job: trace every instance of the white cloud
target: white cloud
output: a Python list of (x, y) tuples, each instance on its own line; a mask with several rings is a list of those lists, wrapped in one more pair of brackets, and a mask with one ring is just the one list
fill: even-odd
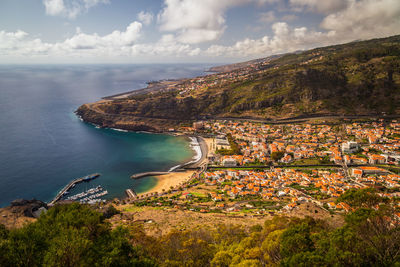
[[(272, 11), (261, 14), (260, 20), (271, 23), (272, 35), (255, 38), (246, 38), (245, 32), (242, 39), (230, 45), (203, 45), (201, 50), (196, 44), (208, 41), (215, 41), (222, 35), (226, 28), (225, 13), (229, 8), (243, 4), (252, 3), (255, 8), (259, 3), (268, 4), (276, 1), (242, 0), (165, 0), (165, 6), (157, 17), (163, 34), (158, 41), (149, 43), (142, 43), (142, 26), (152, 21), (154, 16), (150, 13), (141, 12), (137, 15), (141, 22), (134, 21), (124, 30), (117, 30), (105, 35), (84, 33), (78, 28), (74, 35), (62, 41), (55, 43), (48, 43), (33, 37), (23, 31), (10, 32), (0, 31), (0, 58), (13, 57), (23, 59), (26, 63), (31, 57), (72, 59), (101, 58), (120, 59), (124, 61), (139, 58), (143, 59), (152, 58), (156, 61), (179, 58), (184, 62), (186, 57), (193, 57), (197, 60), (211, 59), (211, 61), (222, 60), (223, 56), (238, 60), (248, 58), (264, 57), (273, 54), (281, 53), (356, 40), (394, 35), (400, 33), (400, 0), (347, 0), (347, 7), (341, 8), (329, 5), (330, 1), (298, 0), (290, 0), (297, 3), (299, 7), (318, 12), (327, 12), (331, 10), (336, 10), (325, 16), (318, 28), (307, 28), (300, 25), (290, 25), (284, 20), (297, 19), (292, 13), (282, 17)], [(45, 4), (49, 14), (67, 16), (66, 10), (70, 7), (66, 0), (42, 0)], [(70, 0), (68, 3), (79, 2), (83, 8), (77, 14), (105, 0)], [(272, 23), (277, 20), (282, 22)]]
[(273, 11), (270, 11), (266, 12), (260, 13), (259, 17), (259, 21), (263, 22), (264, 23), (269, 23), (274, 21), (278, 18), (275, 17), (275, 15)]
[[(349, 0), (347, 7), (336, 12), (330, 14), (325, 17), (320, 26), (322, 31), (311, 30), (305, 27), (289, 27), (288, 23), (279, 22), (272, 25), (273, 33), (273, 37), (265, 36), (259, 39), (251, 39), (247, 38), (229, 46), (214, 45), (209, 47), (206, 52), (209, 55), (215, 56), (238, 57), (258, 57), (316, 47), (347, 42), (359, 39), (367, 39), (395, 35), (400, 33), (400, 1), (396, 0)], [(329, 6), (328, 1), (317, 1), (322, 5), (313, 7), (320, 12), (337, 9), (332, 6)], [(313, 0), (297, 0), (295, 1), (306, 3), (318, 3)]]
[(209, 41), (217, 40), (225, 29), (225, 27), (221, 27), (223, 28), (217, 30), (205, 29), (192, 29), (182, 30), (179, 36), (178, 40), (183, 43), (194, 44)]
[(282, 22), (283, 21), (287, 21), (285, 22), (289, 21), (293, 21), (299, 18), (297, 17), (299, 16), (297, 16), (293, 14), (288, 14), (281, 17)]
[(134, 21), (126, 29), (126, 31), (122, 32), (117, 30), (112, 32), (112, 33), (104, 36), (100, 36), (96, 33), (92, 34), (86, 34), (81, 32), (78, 27), (77, 32), (72, 38), (65, 40), (63, 44), (70, 48), (75, 49), (84, 49), (107, 48), (115, 48), (133, 45), (135, 41), (139, 38), (142, 26), (143, 25), (139, 22)]
[(316, 44), (321, 45), (328, 44), (334, 40), (334, 33), (332, 32), (325, 33), (309, 30), (305, 27), (299, 27), (291, 28), (286, 22), (277, 22), (272, 25), (272, 29), (274, 34), (271, 39), (269, 36), (265, 36), (259, 39), (251, 39), (247, 38), (238, 42), (231, 46), (224, 46), (214, 45), (208, 48), (206, 52), (209, 55), (214, 56), (237, 57), (259, 57), (307, 48)]
[(80, 14), (87, 12), (90, 8), (102, 3), (109, 3), (109, 0), (42, 0), (46, 10), (46, 14), (52, 16), (60, 16), (69, 18), (73, 19)]
[(63, 0), (43, 0), (43, 4), (45, 5), (46, 10), (46, 14), (53, 16), (60, 15), (65, 11), (65, 8)]
[[(193, 44), (212, 41), (219, 39), (227, 27), (226, 25), (225, 14), (227, 10), (236, 6), (253, 3), (259, 5), (274, 4), (279, 3), (283, 0), (198, 0), (164, 0), (164, 8), (158, 15), (158, 20), (160, 24), (160, 31), (171, 32), (177, 35), (177, 40), (183, 43)], [(273, 21), (273, 13), (269, 13), (270, 17), (265, 17), (264, 20)]]
[(150, 44), (139, 44), (132, 47), (133, 54), (136, 55), (160, 56), (174, 56), (179, 57), (187, 55), (190, 56), (198, 55), (200, 51), (196, 48), (192, 48), (189, 44), (183, 44), (178, 42), (173, 34), (164, 34), (158, 42)]
[(256, 3), (261, 6), (261, 5), (270, 4), (278, 3), (282, 1), (283, 0), (255, 0)]
[(352, 1), (347, 9), (331, 14), (324, 18), (321, 24), (322, 28), (330, 31), (334, 31), (343, 39), (355, 38), (356, 39), (363, 39), (388, 36), (400, 33), (400, 0), (360, 0), (358, 1)]
[(226, 28), (225, 23), (225, 13), (227, 9), (238, 5), (251, 2), (248, 0), (204, 0), (200, 1), (196, 0), (165, 0), (165, 6), (158, 17), (161, 25), (160, 28), (162, 31), (173, 32), (177, 32), (177, 38), (180, 42), (187, 43), (198, 43), (210, 41), (218, 39), (222, 34)]
[(153, 21), (154, 15), (152, 13), (148, 12), (141, 11), (138, 15), (138, 17), (137, 15), (139, 21), (140, 21), (145, 25), (149, 25)]
[(28, 39), (29, 34), (23, 31), (19, 30), (15, 32), (10, 32), (0, 31), (0, 56), (29, 56), (33, 54), (36, 55), (46, 55), (51, 47), (51, 45), (43, 42), (39, 39)]
[(345, 8), (351, 0), (290, 0), (290, 4), (294, 9), (296, 11), (302, 11), (305, 9), (309, 11), (327, 14), (334, 12), (336, 12)]
[(64, 56), (62, 57), (78, 56), (105, 55), (119, 55), (130, 49), (130, 48), (139, 37), (142, 26), (142, 24), (138, 22), (133, 22), (123, 32), (119, 31), (114, 31), (108, 35), (100, 36), (96, 33), (92, 34), (84, 34), (78, 27), (75, 35), (61, 42), (55, 43), (47, 43), (43, 42), (39, 39), (30, 39), (28, 33), (22, 31), (12, 32), (8, 32), (0, 31), (0, 54), (4, 56), (14, 55), (27, 57), (44, 55), (49, 56)]
[(53, 43), (46, 43), (38, 39), (31, 38), (28, 33), (22, 31), (10, 32), (0, 31), (0, 57), (6, 58), (10, 56), (16, 58), (20, 57), (27, 61), (30, 58), (61, 58), (65, 60), (83, 60), (105, 58), (109, 58), (114, 60), (118, 57), (122, 62), (136, 57), (140, 58), (155, 57), (158, 59), (162, 56), (180, 57), (195, 56), (199, 55), (201, 50), (187, 44), (183, 44), (177, 41), (174, 35), (170, 34), (163, 35), (158, 42), (152, 43), (138, 43), (141, 34), (142, 24), (135, 21), (128, 26), (125, 31), (114, 31), (107, 35), (101, 36), (96, 33), (91, 34), (83, 33), (78, 26), (75, 34), (61, 42)]

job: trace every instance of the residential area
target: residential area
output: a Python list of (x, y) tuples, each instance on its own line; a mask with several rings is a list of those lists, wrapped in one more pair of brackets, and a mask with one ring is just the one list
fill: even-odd
[(353, 211), (352, 207), (337, 198), (350, 189), (375, 188), (383, 196), (391, 199), (396, 207), (400, 210), (400, 162), (400, 123), (394, 120), (389, 122), (379, 121), (339, 123), (324, 123), (272, 124), (257, 122), (224, 120), (226, 121), (203, 121), (193, 123), (193, 127), (183, 127), (180, 131), (202, 136), (208, 145), (207, 166), (194, 173), (188, 182), (159, 194), (150, 194), (133, 202), (137, 206), (151, 206), (158, 208), (176, 209), (204, 213), (222, 213), (229, 216), (266, 216), (278, 214), (299, 214), (327, 216)]
[[(345, 203), (335, 201), (339, 196), (350, 189), (373, 187), (379, 190), (380, 195), (394, 199), (400, 198), (400, 123), (394, 120), (389, 122), (380, 121), (337, 124), (312, 123), (279, 125), (244, 121), (227, 121), (195, 122), (192, 128), (184, 129), (207, 137), (209, 146), (208, 167), (197, 182), (203, 190), (202, 196), (207, 196), (211, 202), (201, 210), (210, 208), (228, 212), (253, 209), (257, 214), (268, 212), (272, 213), (290, 211), (303, 203), (310, 203), (332, 212), (351, 212), (351, 207)], [(184, 199), (196, 200), (196, 194), (188, 193), (194, 189), (188, 189)], [(254, 204), (256, 199), (259, 209)]]

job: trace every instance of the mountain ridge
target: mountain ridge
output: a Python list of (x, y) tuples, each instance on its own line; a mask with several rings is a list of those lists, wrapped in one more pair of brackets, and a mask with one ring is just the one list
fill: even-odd
[(104, 100), (94, 103), (82, 105), (77, 112), (84, 120), (101, 126), (135, 130), (163, 131), (189, 121), (202, 119), (223, 117), (250, 118), (268, 120), (278, 120), (291, 118), (324, 115), (345, 116), (372, 115), (370, 116), (398, 115), (400, 110), (400, 35), (390, 37), (323, 47), (295, 53), (274, 56), (231, 65), (232, 70), (189, 79), (184, 79), (155, 86), (156, 90), (146, 90), (141, 93), (130, 93), (118, 98)]

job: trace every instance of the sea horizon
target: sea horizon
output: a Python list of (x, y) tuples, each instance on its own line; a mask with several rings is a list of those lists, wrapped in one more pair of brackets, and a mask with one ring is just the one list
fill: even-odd
[(20, 64), (16, 65), (0, 65), (0, 111), (4, 114), (0, 119), (2, 125), (0, 147), (0, 207), (9, 205), (12, 200), (21, 198), (28, 199), (35, 198), (44, 201), (49, 201), (71, 180), (93, 173), (101, 172), (100, 178), (77, 186), (72, 190), (71, 194), (99, 185), (103, 186), (109, 193), (104, 199), (120, 198), (125, 196), (124, 189), (131, 188), (140, 193), (147, 190), (156, 184), (155, 178), (151, 177), (133, 181), (129, 175), (145, 171), (166, 171), (176, 166), (191, 160), (196, 153), (190, 148), (190, 141), (184, 138), (167, 135), (118, 131), (110, 129), (99, 129), (80, 120), (73, 112), (82, 104), (99, 100), (103, 97), (143, 88), (148, 82), (158, 80), (187, 78), (204, 75), (204, 71), (212, 65), (208, 64), (76, 64), (39, 65)]

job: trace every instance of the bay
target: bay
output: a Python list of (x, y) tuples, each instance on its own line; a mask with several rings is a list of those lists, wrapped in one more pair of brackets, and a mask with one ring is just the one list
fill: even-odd
[(191, 159), (195, 155), (185, 138), (166, 135), (124, 132), (107, 129), (100, 129), (80, 121), (73, 112), (82, 104), (97, 101), (102, 97), (145, 87), (148, 81), (164, 79), (192, 77), (202, 75), (209, 65), (203, 64), (168, 65), (40, 65), (24, 66), (16, 65), (10, 66), (0, 65), (0, 207), (9, 205), (10, 201), (19, 198), (29, 199), (34, 198), (46, 201), (51, 200), (63, 186), (73, 179), (93, 173), (101, 173), (100, 178), (78, 186), (73, 190), (78, 192), (100, 184), (109, 192), (107, 198), (123, 197), (125, 188), (133, 188), (138, 192), (143, 192), (155, 185), (157, 181), (153, 178), (146, 178), (138, 180), (130, 180), (130, 175), (145, 171), (163, 171)]

